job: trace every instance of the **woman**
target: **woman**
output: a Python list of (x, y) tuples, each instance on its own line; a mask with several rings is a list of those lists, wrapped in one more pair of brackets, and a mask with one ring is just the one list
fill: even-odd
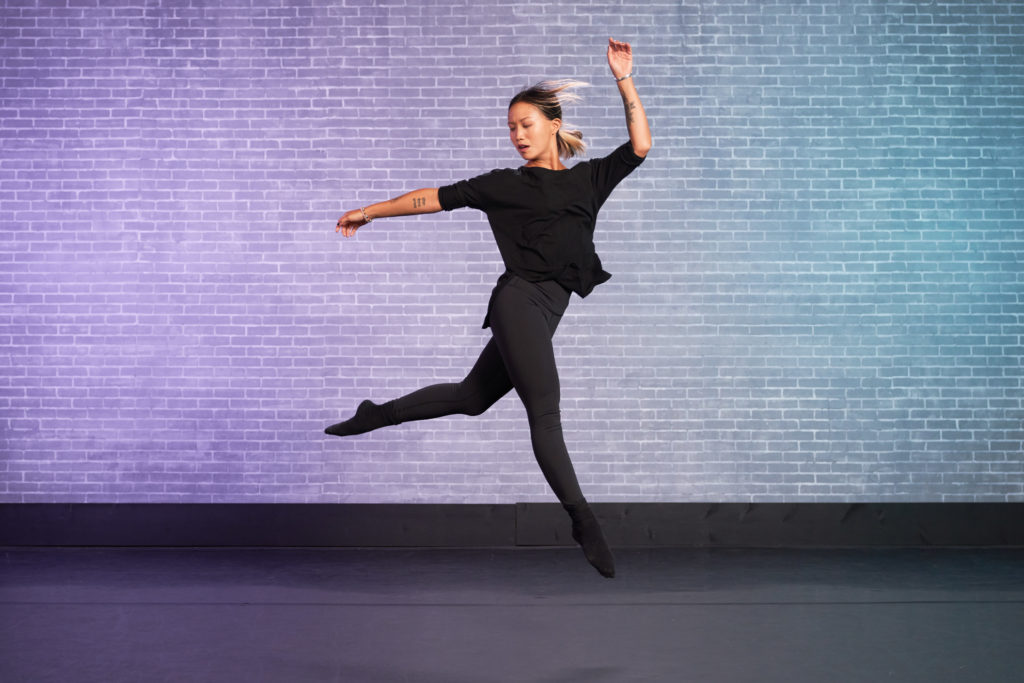
[(646, 116), (631, 77), (632, 55), (630, 44), (609, 39), (607, 58), (624, 103), (630, 141), (606, 157), (582, 162), (568, 169), (561, 161), (583, 152), (582, 133), (562, 129), (561, 101), (575, 100), (572, 89), (582, 84), (574, 81), (544, 82), (517, 94), (510, 103), (508, 117), (510, 140), (526, 163), (519, 168), (498, 170), (444, 187), (417, 190), (388, 201), (347, 212), (338, 222), (336, 230), (349, 237), (373, 219), (447, 211), (466, 206), (486, 212), (506, 268), (492, 293), (483, 327), (491, 327), (492, 337), (467, 377), (459, 383), (433, 385), (381, 405), (363, 400), (352, 419), (327, 427), (326, 434), (346, 436), (364, 433), (384, 426), (454, 414), (479, 415), (514, 387), (526, 408), (535, 456), (551, 488), (572, 519), (573, 538), (581, 545), (589, 562), (604, 576), (614, 577), (614, 561), (599, 524), (582, 493), (564, 442), (559, 413), (559, 383), (551, 339), (574, 290), (581, 297), (609, 278), (595, 252), (592, 238), (597, 212), (617, 184), (643, 161), (652, 144)]

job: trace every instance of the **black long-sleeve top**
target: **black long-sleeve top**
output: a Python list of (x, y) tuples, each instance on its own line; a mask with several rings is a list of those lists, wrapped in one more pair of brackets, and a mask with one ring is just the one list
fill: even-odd
[(583, 161), (568, 169), (557, 171), (539, 167), (522, 166), (515, 169), (498, 169), (476, 177), (439, 188), (439, 201), (443, 210), (449, 211), (462, 207), (476, 208), (486, 213), (507, 271), (532, 282), (554, 280), (583, 298), (612, 276), (604, 270), (594, 247), (593, 237), (598, 211), (619, 182), (644, 161), (627, 141), (606, 157)]

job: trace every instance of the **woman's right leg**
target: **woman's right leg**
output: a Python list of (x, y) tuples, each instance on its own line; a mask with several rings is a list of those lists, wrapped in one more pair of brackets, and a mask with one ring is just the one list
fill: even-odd
[(445, 383), (428, 386), (381, 405), (368, 401), (362, 401), (354, 417), (325, 429), (325, 433), (338, 436), (349, 436), (364, 433), (381, 427), (413, 421), (424, 420), (455, 414), (480, 415), (513, 388), (493, 337), (485, 347), (470, 372), (463, 381), (456, 383)]
[(438, 384), (425, 387), (383, 405), (390, 412), (395, 424), (406, 422), (430, 419), (455, 414), (480, 415), (512, 389), (512, 383), (508, 376), (500, 353), (493, 338), (487, 344), (466, 378), (462, 382)]

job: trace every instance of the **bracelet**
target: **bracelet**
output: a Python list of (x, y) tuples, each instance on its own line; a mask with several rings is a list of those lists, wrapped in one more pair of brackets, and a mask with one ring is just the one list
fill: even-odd
[(372, 221), (372, 218), (368, 217), (366, 213), (364, 208), (361, 207), (360, 210), (362, 214), (365, 223), (367, 223), (367, 224)]
[(628, 79), (632, 77), (632, 72), (630, 72), (630, 73), (622, 77), (616, 78), (615, 81), (618, 82)]

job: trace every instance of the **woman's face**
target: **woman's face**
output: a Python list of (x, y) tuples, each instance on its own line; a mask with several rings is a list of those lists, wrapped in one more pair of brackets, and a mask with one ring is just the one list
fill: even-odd
[(517, 102), (508, 109), (508, 123), (510, 138), (513, 145), (524, 159), (528, 161), (533, 161), (548, 155), (553, 148), (557, 155), (557, 147), (556, 134), (562, 122), (557, 119), (553, 120), (547, 119), (544, 115), (536, 106), (523, 102)]

